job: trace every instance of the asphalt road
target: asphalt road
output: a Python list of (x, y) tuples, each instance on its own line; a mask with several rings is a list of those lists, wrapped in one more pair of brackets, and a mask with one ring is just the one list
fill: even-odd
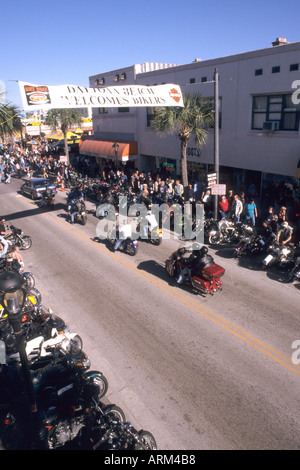
[(260, 270), (255, 260), (233, 260), (229, 248), (210, 249), (216, 261), (227, 269), (223, 281), (223, 291), (209, 297), (196, 296), (187, 289), (174, 286), (164, 268), (164, 260), (180, 245), (177, 239), (165, 240), (159, 248), (140, 241), (138, 255), (132, 258), (119, 252), (111, 253), (104, 243), (95, 239), (98, 220), (93, 213), (94, 204), (87, 204), (90, 210), (86, 227), (68, 224), (65, 219), (66, 191), (57, 194), (55, 211), (40, 211), (35, 203), (17, 192), (21, 181), (13, 179), (10, 185), (0, 184), (0, 214), (33, 237), (33, 247), (23, 253), (26, 269), (32, 271), (36, 279), (36, 287), (41, 291), (43, 304), (65, 319), (72, 330), (78, 332), (83, 339), (84, 349), (91, 358), (92, 368), (101, 370), (110, 382), (107, 399), (124, 409), (127, 418), (139, 429), (145, 428), (154, 434), (160, 450), (243, 449), (300, 449), (299, 436), (300, 425), (299, 396), (300, 367), (292, 362), (293, 342), (300, 339), (299, 322), (299, 283), (287, 284), (283, 273), (272, 270), (269, 274)]

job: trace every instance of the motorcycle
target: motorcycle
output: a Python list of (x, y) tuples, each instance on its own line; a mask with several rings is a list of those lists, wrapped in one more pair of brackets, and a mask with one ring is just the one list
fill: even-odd
[[(66, 350), (71, 346), (75, 344), (78, 349), (82, 349), (83, 342), (80, 336), (76, 333), (71, 333), (69, 329), (63, 320), (49, 312), (45, 312), (43, 307), (39, 307), (36, 311), (32, 311), (27, 313), (23, 313), (21, 321), (21, 330), (25, 338), (26, 344), (26, 352), (29, 363), (32, 364), (41, 358), (51, 354), (53, 349), (58, 345)], [(6, 363), (9, 365), (19, 364), (20, 358), (15, 343), (13, 331), (8, 321), (0, 330), (0, 338), (6, 342), (7, 350)]]
[(272, 234), (267, 239), (261, 235), (252, 235), (251, 234), (242, 236), (238, 243), (238, 245), (234, 248), (233, 253), (233, 258), (237, 258), (243, 255), (253, 256), (260, 255), (266, 252), (270, 244), (274, 243), (274, 239), (276, 238), (276, 234)]
[(299, 251), (300, 247), (300, 240), (296, 245), (294, 253), (293, 264), (289, 273), (288, 278), (289, 282), (292, 282), (297, 279), (299, 280), (300, 278), (300, 255)]
[[(147, 229), (147, 236), (146, 240), (150, 241), (153, 245), (157, 245), (155, 246), (161, 245), (163, 238), (163, 233), (162, 229), (157, 226), (150, 230), (149, 226)], [(137, 232), (139, 232), (140, 234), (141, 226), (139, 223), (136, 228), (137, 228)], [(140, 239), (145, 239), (143, 235)]]
[[(82, 225), (86, 225), (87, 221), (87, 215), (85, 210), (85, 206), (82, 206), (75, 216), (74, 219), (74, 223), (78, 222), (79, 223)], [(71, 222), (71, 211), (69, 215), (70, 220)]]
[(22, 268), (18, 260), (10, 258), (10, 254), (7, 254), (6, 257), (0, 260), (0, 270), (10, 271), (14, 271), (23, 276), (25, 282), (26, 288), (31, 289), (29, 288), (34, 288), (35, 284), (35, 279), (32, 273), (30, 272), (22, 272)]
[(48, 195), (50, 196), (43, 196), (41, 200), (39, 202), (39, 207), (41, 208), (45, 208), (54, 209), (55, 199), (56, 198), (52, 195)]
[(283, 268), (286, 268), (291, 266), (294, 253), (294, 248), (290, 245), (279, 245), (275, 243), (270, 245), (268, 250), (269, 252), (267, 256), (263, 259), (262, 264), (263, 269), (267, 269), (272, 265), (276, 265)]
[(293, 267), (289, 273), (288, 279), (290, 283), (297, 279), (299, 280), (300, 278), (300, 259), (299, 255), (296, 259)]
[[(56, 347), (51, 356), (42, 359), (35, 364), (36, 368), (31, 368), (31, 374), (36, 397), (37, 409), (42, 428), (46, 435), (46, 441), (49, 449), (66, 449), (70, 445), (80, 446), (86, 436), (86, 430), (89, 429), (100, 409), (100, 399), (106, 394), (108, 387), (107, 380), (100, 371), (90, 371), (90, 361), (87, 355), (81, 350), (72, 347), (69, 351), (65, 351), (60, 347)], [(16, 368), (6, 367), (2, 371), (0, 397), (1, 397), (0, 410), (2, 417), (0, 427), (0, 435), (2, 443), (5, 449), (10, 450), (30, 449), (33, 441), (33, 424), (28, 405), (28, 401), (22, 378), (17, 379)], [(5, 380), (9, 372), (14, 374), (14, 380)]]
[(93, 428), (92, 441), (97, 441), (92, 445), (92, 450), (157, 450), (157, 445), (154, 436), (148, 431), (142, 430), (138, 431), (132, 426), (130, 422), (125, 422), (117, 418), (112, 412), (108, 412), (100, 421), (98, 428), (98, 432), (101, 437), (97, 439), (96, 432), (97, 428)]
[(22, 230), (18, 228), (13, 225), (10, 225), (10, 229), (12, 233), (5, 235), (4, 236), (4, 237), (11, 246), (18, 246), (21, 250), (25, 250), (29, 249), (32, 245), (32, 240), (30, 236), (24, 235)]
[(245, 224), (236, 224), (233, 220), (224, 218), (219, 221), (210, 221), (210, 224), (205, 225), (205, 235), (208, 240), (209, 244), (221, 244), (225, 243), (229, 244), (234, 242), (238, 240), (242, 235), (252, 233), (254, 228)]
[[(212, 266), (206, 267), (199, 272), (189, 274), (185, 276), (183, 282), (186, 284), (191, 285), (195, 293), (209, 294), (212, 295), (216, 292), (222, 290), (222, 284), (221, 277), (225, 274), (225, 269), (219, 265), (213, 264)], [(178, 277), (180, 270), (184, 269), (187, 265), (186, 260), (183, 256), (178, 257), (178, 252), (176, 251), (165, 261), (165, 268), (170, 276), (174, 278)]]
[[(134, 256), (137, 254), (138, 250), (138, 241), (135, 239), (128, 237), (127, 238), (121, 241), (121, 243), (118, 248), (121, 251), (130, 255), (130, 256)], [(110, 250), (114, 252), (115, 250), (115, 246), (117, 239), (112, 237), (112, 233), (108, 233), (107, 237), (108, 243)]]

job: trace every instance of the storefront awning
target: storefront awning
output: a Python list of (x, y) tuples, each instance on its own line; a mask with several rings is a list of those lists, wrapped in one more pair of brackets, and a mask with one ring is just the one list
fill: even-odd
[(115, 148), (115, 144), (118, 143), (117, 154), (117, 160), (125, 162), (137, 158), (138, 158), (138, 147), (137, 142), (127, 142), (105, 141), (100, 140), (96, 139), (85, 139), (80, 145), (79, 151), (81, 155), (85, 155), (105, 158), (112, 159), (116, 158)]

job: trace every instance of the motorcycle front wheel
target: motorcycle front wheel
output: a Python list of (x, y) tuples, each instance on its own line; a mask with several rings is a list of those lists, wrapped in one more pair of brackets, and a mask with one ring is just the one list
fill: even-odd
[(93, 383), (99, 387), (99, 391), (98, 398), (99, 400), (105, 396), (108, 390), (108, 381), (105, 376), (99, 373), (91, 371), (87, 372), (87, 376), (88, 376), (92, 379)]
[(220, 242), (220, 235), (218, 234), (214, 235), (209, 235), (208, 240), (210, 245), (211, 244), (219, 244)]
[(124, 423), (126, 420), (125, 414), (121, 408), (115, 405), (108, 405), (103, 408), (103, 414), (112, 418), (115, 419), (121, 423)]
[(86, 225), (87, 221), (87, 216), (83, 216), (81, 219), (81, 225), (84, 225), (82, 226)]
[(127, 253), (131, 256), (135, 256), (137, 253), (138, 248), (134, 246), (134, 245), (130, 243), (130, 244), (127, 245)]
[(24, 273), (24, 275), (26, 282), (26, 287), (29, 289), (31, 289), (35, 287), (35, 280), (33, 275), (31, 274), (27, 274), (25, 275)]
[(157, 450), (157, 445), (156, 441), (154, 437), (150, 432), (142, 430), (142, 431), (137, 432), (139, 437), (137, 442), (136, 442), (134, 446), (134, 450)]
[(21, 240), (21, 244), (20, 248), (21, 250), (25, 250), (29, 249), (32, 245), (32, 241), (30, 237), (28, 236), (24, 236)]

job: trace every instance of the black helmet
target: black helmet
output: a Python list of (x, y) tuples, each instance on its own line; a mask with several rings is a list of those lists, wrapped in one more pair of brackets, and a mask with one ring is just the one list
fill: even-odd
[(201, 251), (201, 255), (203, 256), (207, 254), (208, 252), (208, 248), (205, 246), (203, 246), (200, 251)]

